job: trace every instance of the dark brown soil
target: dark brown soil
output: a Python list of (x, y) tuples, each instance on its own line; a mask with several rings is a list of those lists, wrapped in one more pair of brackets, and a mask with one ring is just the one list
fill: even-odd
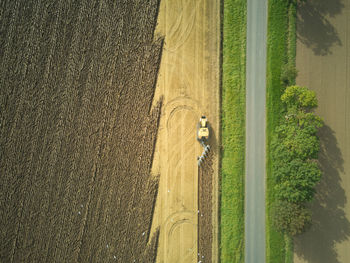
[(72, 0), (45, 1), (9, 0), (0, 2), (0, 220), (0, 262), (155, 262), (159, 231), (150, 237), (151, 222), (158, 188), (158, 178), (150, 175), (161, 107), (161, 101), (151, 110), (162, 49), (163, 39), (154, 41), (153, 34), (157, 19), (159, 0), (106, 1)]
[(213, 167), (213, 152), (209, 152), (209, 153), (205, 160), (199, 168), (198, 179), (198, 187), (199, 185), (198, 194), (198, 210), (199, 208), (198, 217), (198, 260), (202, 263), (208, 263), (212, 262), (212, 246), (213, 240), (212, 215), (213, 203), (212, 196), (213, 198), (212, 189), (213, 185), (212, 184), (213, 176), (214, 172)]

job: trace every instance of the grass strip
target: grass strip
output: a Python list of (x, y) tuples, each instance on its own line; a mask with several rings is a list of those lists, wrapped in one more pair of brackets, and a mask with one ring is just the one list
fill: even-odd
[(277, 0), (269, 0), (268, 7), (268, 25), (267, 48), (267, 140), (267, 162), (266, 201), (266, 262), (271, 263), (279, 263), (283, 262), (288, 263), (293, 263), (293, 240), (290, 236), (277, 232), (274, 228), (271, 221), (272, 216), (271, 212), (271, 208), (276, 200), (274, 191), (275, 181), (272, 174), (273, 159), (270, 150), (271, 140), (275, 129), (279, 122), (281, 115), (282, 104), (280, 98), (284, 89), (284, 87), (280, 79), (283, 66), (287, 63), (291, 64), (295, 66), (296, 54), (296, 5), (293, 1)]
[(293, 238), (290, 236), (286, 234), (285, 235), (285, 263), (293, 263), (294, 260), (293, 259), (294, 256), (293, 251)]
[(222, 76), (222, 118), (221, 122), (222, 128), (221, 133), (222, 137), (221, 174), (220, 238), (220, 254), (221, 262), (244, 262), (244, 196), (245, 156), (245, 95), (246, 49), (246, 0), (223, 0), (223, 53)]
[[(289, 7), (288, 14), (288, 63), (293, 65), (295, 68), (296, 64), (296, 16), (297, 8), (296, 3), (290, 3), (288, 9)], [(292, 237), (285, 234), (285, 263), (293, 263), (294, 259), (294, 256), (293, 251), (294, 253), (293, 244), (293, 239)], [(293, 84), (295, 84), (295, 80), (294, 79)]]
[(295, 67), (296, 63), (296, 16), (297, 8), (296, 3), (290, 3), (288, 9), (288, 57), (288, 62), (293, 64)]
[(266, 262), (271, 263), (278, 263), (285, 262), (285, 240), (283, 235), (275, 230), (272, 224), (271, 208), (276, 199), (274, 189), (275, 181), (272, 175), (272, 167), (273, 163), (272, 154), (270, 150), (271, 141), (275, 128), (279, 122), (282, 106), (280, 98), (283, 91), (283, 86), (280, 77), (283, 66), (287, 61), (288, 17), (288, 1), (284, 0), (269, 0), (268, 5), (268, 21), (267, 44), (267, 67), (266, 100), (267, 138), (266, 142), (267, 148), (267, 152), (266, 156), (267, 160), (266, 170), (267, 174), (266, 187)]

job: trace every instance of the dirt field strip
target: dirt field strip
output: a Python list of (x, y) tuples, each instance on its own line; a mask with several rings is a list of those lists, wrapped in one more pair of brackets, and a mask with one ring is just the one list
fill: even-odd
[(313, 226), (308, 232), (295, 239), (294, 252), (294, 263), (341, 263), (350, 262), (350, 144), (350, 20), (350, 0), (336, 0), (332, 1), (312, 0), (301, 6), (298, 10), (297, 32), (298, 36), (297, 49), (297, 68), (299, 72), (297, 79), (297, 84), (306, 86), (316, 91), (319, 103), (317, 113), (325, 120), (325, 125), (320, 132), (320, 138), (321, 148), (319, 156), (320, 165), (323, 172), (323, 176), (317, 190), (315, 200), (312, 204)]
[(158, 196), (153, 224), (153, 229), (160, 225), (160, 236), (157, 261), (166, 263), (197, 262), (197, 245), (198, 177), (197, 156), (201, 154), (202, 148), (196, 140), (196, 126), (201, 114), (205, 114), (212, 126), (212, 137), (210, 144), (215, 154), (213, 161), (213, 206), (212, 217), (213, 227), (212, 260), (203, 262), (217, 262), (218, 252), (218, 224), (217, 220), (218, 212), (218, 162), (217, 158), (218, 154), (219, 108), (219, 59), (220, 37), (220, 1), (202, 0), (177, 1), (169, 0), (162, 0), (160, 8), (157, 31), (165, 37), (165, 41), (155, 98), (164, 96), (164, 106), (160, 122), (160, 127), (153, 167), (153, 172), (161, 175)]
[(213, 152), (210, 152), (207, 156), (205, 162), (199, 167), (198, 172), (198, 233), (198, 246), (197, 261), (203, 262), (211, 262), (212, 255), (213, 241), (212, 221), (213, 199), (212, 200), (213, 194), (213, 177), (214, 173), (212, 165), (213, 165)]

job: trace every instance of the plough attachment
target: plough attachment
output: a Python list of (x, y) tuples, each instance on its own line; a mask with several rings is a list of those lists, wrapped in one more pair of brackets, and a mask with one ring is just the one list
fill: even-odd
[(208, 155), (210, 151), (210, 147), (209, 145), (205, 145), (204, 148), (204, 149), (201, 156), (197, 157), (198, 163), (198, 165), (199, 167)]

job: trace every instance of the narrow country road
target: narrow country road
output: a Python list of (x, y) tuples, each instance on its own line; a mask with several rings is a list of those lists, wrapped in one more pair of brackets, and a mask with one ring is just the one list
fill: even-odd
[(247, 5), (247, 51), (246, 86), (246, 172), (245, 195), (245, 263), (265, 263), (265, 126), (266, 120), (265, 116), (266, 80), (266, 43), (267, 21), (267, 0), (248, 0)]

